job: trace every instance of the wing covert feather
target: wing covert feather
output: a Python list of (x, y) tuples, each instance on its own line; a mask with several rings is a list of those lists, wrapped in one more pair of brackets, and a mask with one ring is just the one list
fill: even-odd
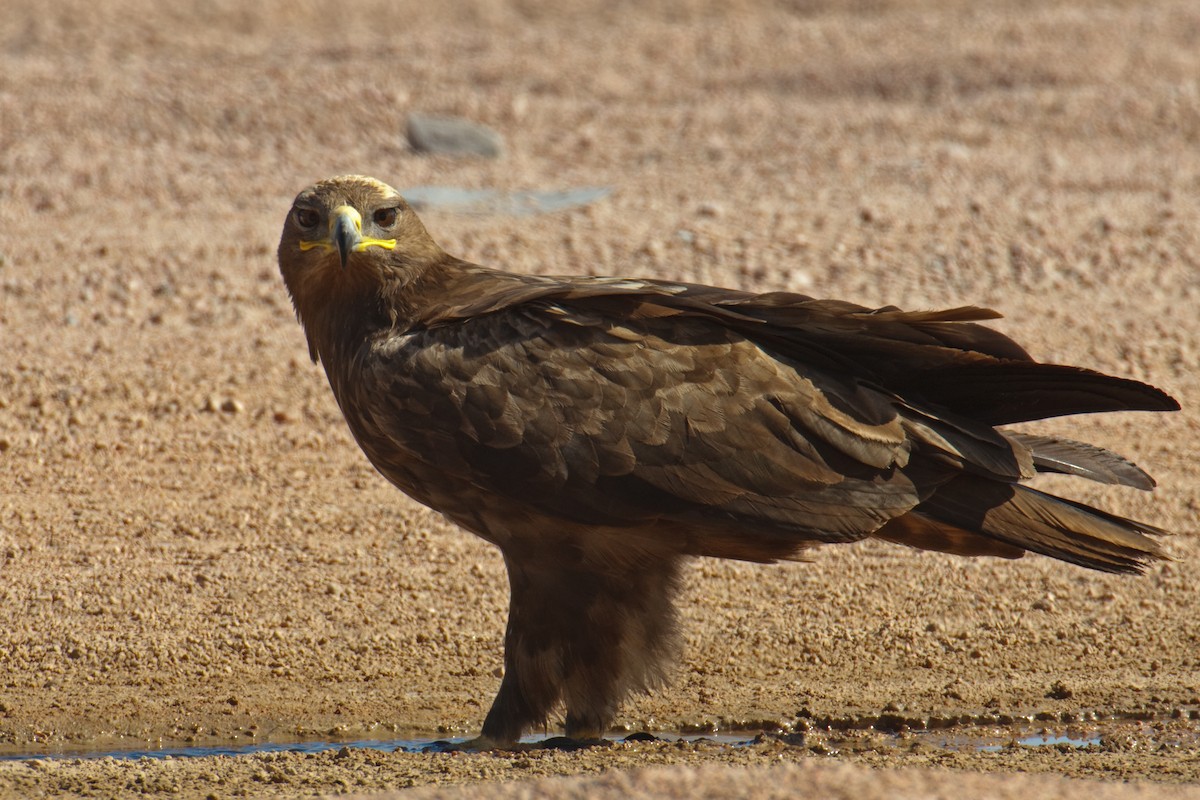
[(507, 494), (543, 512), (590, 524), (639, 524), (648, 519), (708, 520), (780, 528), (813, 541), (863, 538), (888, 519), (919, 503), (921, 492), (901, 473), (909, 457), (909, 438), (895, 411), (875, 392), (814, 372), (810, 376), (732, 330), (691, 320), (650, 318), (615, 326), (602, 316), (572, 312), (572, 325), (546, 326), (535, 308), (524, 308), (384, 339), (373, 344), (360, 394), (378, 428), (409, 456), (489, 490)]

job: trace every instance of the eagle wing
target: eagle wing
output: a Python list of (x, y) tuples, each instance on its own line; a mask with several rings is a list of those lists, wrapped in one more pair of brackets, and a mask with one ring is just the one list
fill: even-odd
[(970, 331), (961, 318), (988, 314), (978, 309), (899, 317), (898, 312), (816, 301), (808, 308), (730, 291), (710, 298), (702, 287), (608, 281), (570, 283), (526, 282), (514, 288), (507, 306), (496, 301), (504, 292), (488, 291), (489, 308), (431, 314), (424, 326), (369, 342), (355, 396), (372, 429), (412, 462), (489, 494), (503, 496), (536, 513), (583, 525), (640, 526), (662, 520), (780, 540), (780, 553), (809, 543), (859, 540), (928, 498), (936, 488), (963, 471), (1009, 484), (1034, 474), (1030, 449), (986, 424), (948, 410), (932, 412), (879, 384), (881, 369), (861, 366), (843, 340), (876, 338), (904, 354), (921, 353), (934, 370), (1028, 356), (986, 327), (982, 352), (953, 346)]

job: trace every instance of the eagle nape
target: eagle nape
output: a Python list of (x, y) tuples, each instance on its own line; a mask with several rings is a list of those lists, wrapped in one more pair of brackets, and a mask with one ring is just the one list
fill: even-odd
[(1149, 474), (1116, 453), (1067, 438), (1007, 431), (1008, 424), (1078, 413), (1179, 409), (1169, 394), (1146, 384), (1077, 367), (1039, 363), (1011, 339), (980, 323), (999, 315), (977, 307), (910, 312), (777, 292), (762, 294), (660, 280), (522, 275), (475, 265), (444, 253), (397, 191), (372, 177), (344, 176), (316, 183), (299, 194), (285, 222), (277, 256), (313, 359), (321, 363), (347, 424), (371, 464), (397, 488), (501, 549), (512, 590), (501, 684), (478, 741), (505, 747), (564, 705), (567, 736), (587, 739), (607, 732), (624, 698), (662, 684), (679, 648), (674, 606), (683, 562), (698, 555), (766, 563), (796, 557), (810, 546), (875, 539), (964, 556), (1022, 557), (1027, 551), (1106, 572), (1135, 573), (1165, 555), (1157, 540), (1164, 530), (1026, 486), (1038, 472), (1053, 472), (1145, 490), (1154, 487)]

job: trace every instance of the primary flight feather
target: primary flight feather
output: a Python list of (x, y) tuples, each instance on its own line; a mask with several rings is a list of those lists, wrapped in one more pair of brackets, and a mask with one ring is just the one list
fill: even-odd
[(278, 260), (314, 359), (320, 361), (352, 434), (374, 466), (398, 488), (501, 549), (508, 569), (511, 599), (501, 686), (483, 727), (482, 743), (508, 745), (565, 701), (568, 737), (597, 737), (610, 726), (625, 695), (659, 684), (677, 647), (673, 606), (681, 562), (692, 555), (764, 562), (790, 558), (809, 546), (874, 538), (955, 554), (1019, 557), (1029, 550), (1100, 571), (1136, 572), (1161, 555), (1155, 528), (1021, 485), (1040, 470), (1149, 489), (1154, 483), (1141, 469), (1114, 453), (1069, 439), (1002, 431), (999, 425), (1075, 413), (1179, 408), (1171, 397), (1152, 386), (1075, 367), (1037, 363), (1012, 340), (978, 323), (999, 316), (975, 306), (926, 313), (874, 308), (780, 292), (765, 294), (650, 280), (536, 277), (483, 268), (445, 254), (396, 190), (372, 178), (343, 175), (300, 192), (284, 225)]

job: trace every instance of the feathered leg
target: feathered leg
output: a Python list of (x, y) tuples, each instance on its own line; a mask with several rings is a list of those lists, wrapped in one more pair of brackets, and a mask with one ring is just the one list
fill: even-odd
[(512, 745), (523, 732), (542, 723), (561, 698), (567, 702), (566, 734), (573, 738), (594, 738), (602, 735), (610, 728), (622, 700), (631, 693), (659, 686), (678, 645), (672, 600), (678, 585), (678, 558), (674, 558), (638, 569), (585, 563), (575, 552), (573, 565), (564, 569), (562, 560), (544, 556), (506, 557), (511, 587), (510, 613), (505, 644), (505, 675), (482, 730), (484, 744)]
[(630, 694), (648, 691), (667, 682), (669, 666), (678, 655), (679, 643), (674, 603), (678, 588), (679, 559), (672, 559), (631, 571), (609, 575), (597, 582), (587, 608), (568, 639), (565, 700), (567, 705), (566, 734), (573, 738), (598, 738), (611, 728), (621, 702)]

